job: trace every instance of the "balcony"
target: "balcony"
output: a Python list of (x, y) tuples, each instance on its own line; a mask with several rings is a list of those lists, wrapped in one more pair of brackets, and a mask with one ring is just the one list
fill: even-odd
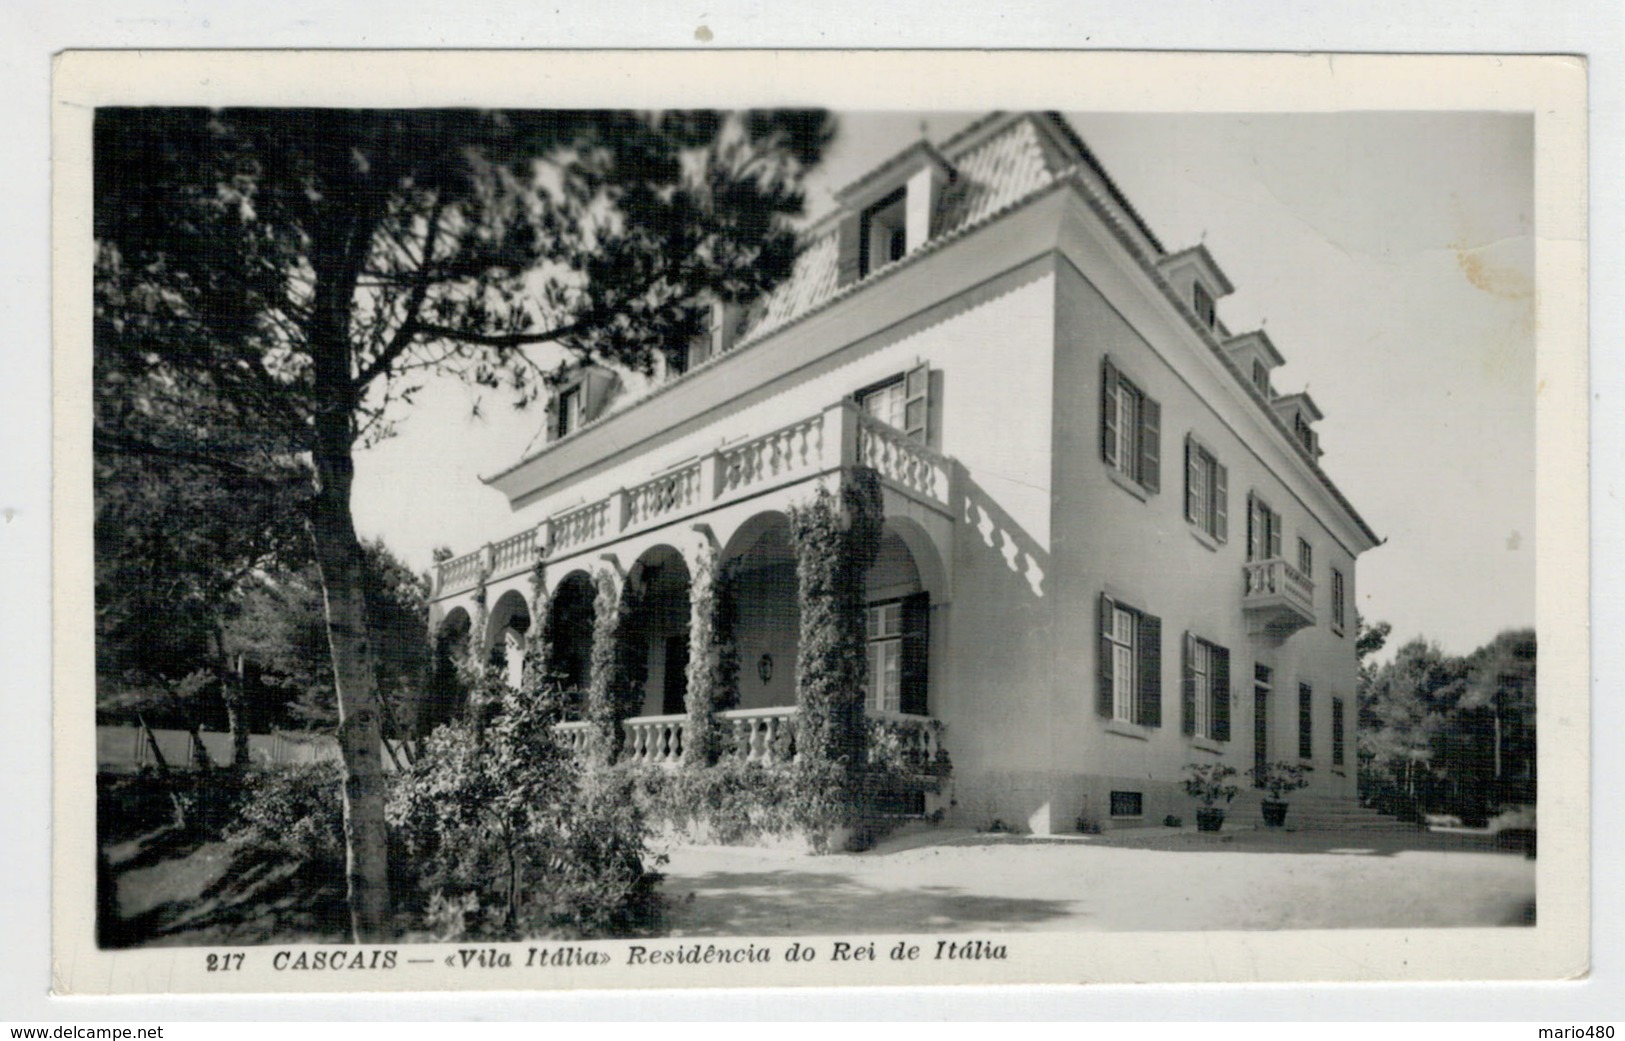
[(527, 570), (541, 557), (555, 558), (581, 553), (639, 531), (694, 517), (731, 502), (857, 466), (874, 468), (887, 489), (949, 514), (951, 461), (892, 427), (863, 414), (852, 401), (844, 401), (759, 436), (718, 447), (691, 460), (597, 499), (558, 511), (534, 527), (437, 565), (435, 597), (441, 597)]
[[(718, 717), (729, 756), (767, 766), (795, 758), (792, 723), (797, 710), (793, 705), (719, 712)], [(625, 740), (619, 759), (674, 769), (681, 761), (687, 717), (683, 715), (639, 716), (623, 721)], [(558, 724), (556, 730), (562, 744), (577, 754), (583, 754), (587, 747), (590, 724), (581, 720)], [(929, 726), (903, 730), (908, 740), (917, 744), (915, 749), (927, 762), (935, 759), (938, 751), (936, 734)], [(923, 721), (924, 717), (870, 711), (868, 717), (892, 722)]]
[(1245, 563), (1243, 607), (1248, 620), (1249, 632), (1253, 635), (1284, 639), (1301, 629), (1315, 624), (1314, 587), (1310, 579), (1284, 559), (1276, 559)]

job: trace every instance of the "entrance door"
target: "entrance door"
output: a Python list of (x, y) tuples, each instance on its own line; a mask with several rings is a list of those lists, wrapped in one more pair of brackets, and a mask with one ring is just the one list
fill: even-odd
[(688, 636), (685, 632), (668, 636), (665, 641), (662, 714), (671, 715), (686, 713), (687, 668), (689, 657)]
[(1254, 757), (1255, 767), (1263, 767), (1269, 762), (1269, 739), (1268, 710), (1271, 687), (1271, 669), (1262, 665), (1255, 665), (1254, 724)]

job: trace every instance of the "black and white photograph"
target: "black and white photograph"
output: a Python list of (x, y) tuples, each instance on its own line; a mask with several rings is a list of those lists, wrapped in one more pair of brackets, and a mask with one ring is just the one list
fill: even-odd
[[(78, 992), (342, 990), (1349, 979), (1559, 978), (1586, 971), (1588, 951), (1585, 470), (1583, 77), (1556, 59), (1347, 58), (1331, 78), (1315, 57), (875, 54), (731, 60), (688, 83), (684, 55), (640, 55), (636, 89), (593, 82), (602, 55), (555, 56), (533, 89), (496, 89), (481, 64), (523, 77), (525, 57), (466, 56), (423, 86), (424, 55), (71, 56), (58, 81), (56, 213), (58, 432), (58, 589), (78, 610), (57, 614), (55, 947), (64, 989)], [(985, 89), (996, 65), (1055, 88), (1039, 107), (1010, 104), (1040, 92)]]

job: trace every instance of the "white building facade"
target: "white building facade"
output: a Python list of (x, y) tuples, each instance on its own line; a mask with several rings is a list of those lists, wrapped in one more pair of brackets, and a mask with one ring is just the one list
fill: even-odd
[(726, 568), (735, 600), (739, 706), (722, 714), (734, 755), (765, 757), (796, 704), (797, 576), (786, 511), (862, 466), (879, 472), (886, 518), (879, 558), (867, 574), (871, 714), (940, 720), (953, 777), (931, 805), (965, 826), (1002, 822), (1039, 833), (1156, 823), (1193, 807), (1178, 787), (1186, 763), (1288, 761), (1310, 766), (1311, 796), (1353, 802), (1356, 788), (1355, 558), (1379, 541), (1320, 468), (1316, 404), (1305, 394), (1277, 395), (1269, 375), (1283, 359), (1263, 331), (1232, 335), (1215, 313), (1231, 286), (1204, 247), (1167, 252), (1062, 119), (1050, 114), (1000, 114), (981, 120), (938, 148), (919, 142), (839, 194), (840, 210), (811, 230), (791, 280), (747, 309), (716, 306), (711, 337), (678, 350), (654, 382), (594, 368), (560, 390), (550, 413), (551, 442), (488, 481), (511, 499), (516, 524), (489, 545), (438, 565), (432, 621), (441, 633), (467, 632), (514, 663), (544, 630), (566, 685), (587, 686), (596, 594), (636, 587), (646, 672), (642, 713), (625, 721), (624, 755), (668, 764), (683, 755), (685, 675), (709, 629), (693, 607)]

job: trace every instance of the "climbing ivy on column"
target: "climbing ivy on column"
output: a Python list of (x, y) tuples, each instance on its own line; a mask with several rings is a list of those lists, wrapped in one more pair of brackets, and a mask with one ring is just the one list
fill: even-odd
[(797, 752), (803, 758), (837, 767), (831, 778), (838, 790), (830, 794), (850, 809), (858, 809), (867, 750), (863, 699), (867, 676), (865, 575), (877, 557), (884, 516), (878, 477), (871, 468), (853, 468), (841, 483), (839, 497), (822, 487), (811, 503), (790, 510), (790, 529), (796, 553), (800, 611), (800, 629), (797, 662)]
[(525, 692), (532, 696), (554, 696), (556, 691), (548, 690), (547, 679), (551, 661), (552, 647), (548, 625), (550, 602), (545, 583), (545, 561), (539, 558), (533, 565), (530, 576), (532, 596), (529, 607), (531, 622), (524, 640), (524, 659), (522, 669), (522, 685)]
[(726, 735), (716, 714), (738, 706), (738, 654), (734, 636), (734, 613), (733, 566), (718, 564), (718, 548), (708, 539), (704, 539), (692, 562), (690, 592), (691, 613), (689, 639), (690, 654), (686, 674), (687, 687), (683, 758), (685, 768), (702, 769), (715, 765), (724, 750)]
[(618, 584), (606, 571), (597, 575), (594, 608), (594, 627), (587, 715), (594, 728), (594, 756), (601, 764), (613, 763), (624, 743), (623, 721), (636, 714), (642, 705), (647, 669), (647, 634), (639, 621), (638, 591), (630, 580)]

